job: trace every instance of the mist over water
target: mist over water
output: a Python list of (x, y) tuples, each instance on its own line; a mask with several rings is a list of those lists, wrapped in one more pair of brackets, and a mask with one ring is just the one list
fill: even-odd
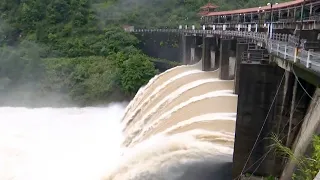
[(231, 172), (237, 105), (237, 95), (233, 94), (234, 80), (220, 80), (218, 77), (218, 71), (206, 72), (202, 71), (201, 61), (193, 65), (185, 65), (176, 67), (168, 70), (156, 76), (152, 79), (143, 87), (139, 91), (127, 107), (124, 117), (122, 120), (124, 140), (122, 145), (126, 148), (118, 164), (109, 172), (104, 176), (104, 180), (199, 180), (222, 180), (231, 179)]
[(116, 103), (106, 107), (70, 108), (34, 108), (0, 107), (0, 180), (112, 180), (220, 180), (231, 179), (231, 173), (237, 103), (237, 95), (233, 94), (234, 80), (219, 80), (218, 71), (206, 72), (201, 71), (201, 61), (195, 65), (181, 66), (169, 70), (156, 76), (141, 88), (129, 105)]
[(121, 104), (117, 103), (107, 107), (97, 108), (93, 107), (85, 108), (37, 108), (33, 109), (8, 107), (0, 107), (0, 180), (93, 180), (100, 179), (106, 169), (110, 168), (116, 165), (121, 152), (120, 145), (122, 138), (120, 120), (123, 116), (126, 104)]

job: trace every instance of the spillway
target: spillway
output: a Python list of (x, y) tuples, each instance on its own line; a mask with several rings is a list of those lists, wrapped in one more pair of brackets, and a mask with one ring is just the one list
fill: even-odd
[(145, 86), (140, 89), (133, 100), (124, 109), (126, 104), (113, 104), (107, 107), (75, 108), (28, 108), (0, 107), (0, 180), (49, 180), (58, 179), (65, 180), (69, 179), (86, 180), (90, 179), (117, 180), (194, 180), (231, 179), (231, 170), (236, 116), (237, 104), (237, 96), (233, 94), (234, 84), (233, 80), (219, 80), (217, 71), (207, 72), (201, 71), (201, 61), (193, 65), (175, 67), (152, 78)]
[(201, 70), (201, 61), (196, 64), (179, 66), (166, 71), (150, 80), (148, 84), (141, 88), (127, 107), (124, 117), (122, 120), (124, 139), (122, 145), (125, 150), (123, 154), (122, 161), (104, 176), (103, 180), (142, 179), (170, 179), (174, 180), (203, 179), (231, 179), (231, 168), (238, 96), (233, 94), (234, 84), (233, 80), (219, 80), (218, 75), (219, 71), (205, 72)]

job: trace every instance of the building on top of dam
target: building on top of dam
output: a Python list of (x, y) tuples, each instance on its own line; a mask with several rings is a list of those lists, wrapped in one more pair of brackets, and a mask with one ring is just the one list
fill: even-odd
[(248, 25), (255, 26), (262, 28), (267, 26), (266, 23), (272, 22), (274, 25), (273, 29), (282, 29), (287, 28), (291, 29), (297, 28), (302, 23), (304, 24), (302, 29), (320, 29), (315, 22), (319, 20), (320, 10), (320, 1), (314, 0), (295, 0), (291, 1), (282, 3), (269, 3), (264, 6), (226, 11), (216, 11), (217, 6), (211, 5), (205, 6), (200, 10), (201, 20), (201, 24), (204, 25), (217, 28), (223, 28), (223, 24), (226, 29), (235, 28), (244, 28), (248, 29)]

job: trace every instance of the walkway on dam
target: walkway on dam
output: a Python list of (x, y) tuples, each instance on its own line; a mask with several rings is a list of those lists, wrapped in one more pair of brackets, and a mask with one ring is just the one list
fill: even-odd
[(315, 52), (312, 50), (307, 50), (303, 48), (303, 47), (299, 49), (297, 48), (299, 40), (296, 36), (284, 34), (274, 34), (270, 37), (267, 33), (261, 32), (232, 31), (212, 30), (206, 30), (172, 29), (132, 29), (127, 31), (135, 33), (148, 33), (146, 32), (154, 33), (158, 32), (177, 33), (192, 36), (199, 36), (208, 37), (216, 35), (226, 38), (233, 38), (235, 37), (242, 38), (258, 45), (258, 46), (265, 47), (270, 53), (288, 61), (291, 62), (297, 63), (317, 73), (320, 73), (320, 52)]

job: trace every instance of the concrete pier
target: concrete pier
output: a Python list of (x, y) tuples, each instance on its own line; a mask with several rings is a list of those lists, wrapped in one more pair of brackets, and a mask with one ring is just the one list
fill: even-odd
[(210, 37), (205, 37), (204, 35), (203, 39), (202, 52), (202, 70), (205, 71), (209, 71), (213, 68), (210, 67), (212, 67), (211, 62), (211, 50), (214, 43), (214, 39)]
[(196, 62), (196, 53), (197, 43), (196, 39), (197, 41), (196, 37), (192, 36), (191, 35), (191, 40), (190, 45), (191, 49), (190, 54), (191, 52), (191, 56), (189, 64), (194, 64), (192, 63)]
[(195, 40), (196, 44), (195, 53), (195, 60), (194, 64), (195, 63), (199, 62), (202, 58), (202, 51), (203, 37), (197, 36)]
[(229, 80), (229, 59), (230, 52), (229, 54), (230, 47), (229, 49), (231, 40), (229, 39), (221, 39), (220, 42), (220, 59), (219, 78), (223, 80)]
[(240, 65), (242, 60), (242, 56), (245, 51), (247, 51), (248, 47), (248, 43), (237, 43), (236, 51), (236, 55), (235, 70), (235, 75), (234, 82), (235, 84), (234, 93), (237, 94), (239, 93), (239, 89), (240, 69), (241, 66)]
[(181, 46), (182, 44), (182, 58), (181, 62), (185, 65), (190, 64), (194, 64), (197, 60), (198, 57), (196, 57), (197, 55), (196, 56), (197, 41), (197, 37), (195, 36), (182, 35)]
[(229, 60), (229, 77), (230, 79), (234, 79), (235, 75), (235, 69), (236, 57), (237, 39), (231, 39), (230, 43)]
[(185, 59), (187, 60), (187, 64), (190, 64), (191, 60), (191, 52), (192, 42), (194, 37), (190, 36), (186, 36), (186, 40), (185, 53)]
[(215, 70), (219, 68), (220, 68), (220, 39), (217, 37), (215, 37), (212, 48), (212, 50), (214, 53), (214, 64), (211, 64), (215, 66), (213, 67), (214, 69)]
[(196, 63), (200, 61), (202, 57), (202, 47), (199, 47), (199, 46), (195, 48), (195, 59), (194, 63)]
[[(293, 151), (295, 156), (298, 157), (304, 155), (307, 149), (311, 143), (314, 134), (320, 134), (320, 88), (317, 88), (312, 98), (313, 100), (310, 104), (308, 109), (308, 113), (306, 114), (302, 125), (299, 133), (293, 146)], [(292, 160), (290, 160), (284, 170), (281, 179), (291, 179), (292, 173), (293, 173), (296, 166), (295, 162)]]
[[(284, 70), (283, 70), (275, 65), (264, 65), (260, 64), (240, 63), (239, 83), (237, 119), (233, 161), (233, 179), (237, 177), (242, 173), (242, 174), (255, 172), (255, 175), (261, 175), (261, 176), (274, 174), (273, 170), (275, 165), (274, 156), (266, 156), (264, 163), (261, 163), (262, 158), (269, 150), (270, 141), (264, 138), (269, 137), (270, 133), (276, 131), (274, 129), (277, 123), (274, 115), (275, 111), (275, 105), (273, 101), (282, 77)], [(260, 136), (257, 140), (257, 138), (260, 133)]]
[(201, 46), (202, 42), (202, 37), (192, 36), (190, 36), (190, 60), (189, 64), (193, 64), (198, 62), (201, 59), (202, 55), (202, 50)]

